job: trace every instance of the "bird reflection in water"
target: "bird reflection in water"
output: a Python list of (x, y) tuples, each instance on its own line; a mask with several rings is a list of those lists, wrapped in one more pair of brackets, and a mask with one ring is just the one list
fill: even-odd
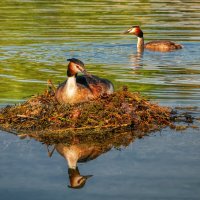
[(133, 53), (129, 55), (129, 59), (131, 64), (131, 68), (135, 69), (135, 70), (139, 69), (143, 67), (143, 55), (144, 51), (142, 49), (141, 51), (137, 50), (137, 52), (133, 54)]
[(116, 148), (128, 146), (134, 139), (141, 136), (141, 134), (136, 134), (131, 131), (129, 132), (120, 133), (113, 135), (107, 135), (109, 136), (99, 139), (97, 135), (93, 138), (90, 137), (89, 139), (84, 138), (84, 141), (81, 141), (78, 137), (74, 138), (72, 142), (60, 143), (54, 144), (52, 149), (50, 150), (49, 146), (47, 145), (48, 154), (51, 158), (55, 150), (67, 161), (68, 165), (68, 172), (70, 185), (68, 186), (69, 188), (78, 189), (82, 188), (85, 184), (88, 179), (94, 175), (81, 175), (78, 168), (78, 163), (88, 162), (89, 161), (95, 159), (102, 154), (107, 152), (113, 148), (113, 147)]
[(92, 160), (96, 158), (102, 154), (108, 151), (112, 148), (112, 144), (105, 147), (101, 146), (103, 145), (87, 144), (74, 144), (72, 145), (59, 143), (54, 145), (53, 149), (50, 151), (47, 145), (48, 153), (48, 154), (51, 158), (55, 149), (60, 155), (64, 157), (68, 164), (68, 172), (70, 183), (69, 188), (79, 189), (83, 187), (88, 179), (89, 178), (93, 176), (91, 175), (81, 175), (78, 168), (77, 163), (86, 162)]

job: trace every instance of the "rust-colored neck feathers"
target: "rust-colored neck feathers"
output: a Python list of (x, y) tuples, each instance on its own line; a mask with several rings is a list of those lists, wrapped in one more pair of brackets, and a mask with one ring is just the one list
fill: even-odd
[(78, 71), (75, 64), (72, 62), (71, 61), (68, 65), (67, 74), (68, 77), (76, 76), (78, 72)]
[(143, 33), (139, 26), (135, 26), (135, 35), (140, 38), (143, 38)]

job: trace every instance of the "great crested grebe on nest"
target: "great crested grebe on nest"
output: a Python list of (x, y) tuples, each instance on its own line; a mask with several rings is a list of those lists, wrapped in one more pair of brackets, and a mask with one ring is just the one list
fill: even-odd
[(181, 49), (183, 48), (183, 46), (172, 41), (166, 40), (157, 40), (146, 43), (144, 43), (143, 31), (141, 30), (140, 26), (133, 26), (126, 31), (123, 33), (126, 34), (128, 33), (136, 35), (138, 39), (137, 44), (137, 48), (139, 51), (143, 51), (144, 49), (148, 49), (154, 51), (161, 51), (165, 52), (170, 51)]
[[(105, 94), (109, 94), (113, 93), (114, 89), (113, 85), (109, 80), (97, 77), (98, 76), (91, 75), (87, 73), (84, 67), (84, 63), (76, 58), (72, 58), (67, 60), (71, 62), (69, 62), (67, 72), (67, 80), (60, 84), (57, 89), (56, 92), (56, 99), (61, 103), (72, 103), (70, 104), (85, 102), (90, 100), (95, 99)], [(85, 75), (78, 76), (76, 75), (80, 72), (81, 72)]]

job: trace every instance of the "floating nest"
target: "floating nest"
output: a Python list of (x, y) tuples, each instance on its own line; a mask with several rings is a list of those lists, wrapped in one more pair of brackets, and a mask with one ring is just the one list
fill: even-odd
[(94, 140), (100, 140), (104, 138), (120, 132), (131, 131), (137, 132), (138, 137), (141, 137), (153, 131), (159, 130), (167, 126), (173, 127), (174, 115), (172, 118), (172, 109), (167, 107), (160, 106), (150, 101), (138, 93), (129, 92), (126, 86), (124, 88), (109, 95), (105, 95), (95, 100), (88, 102), (73, 105), (69, 104), (61, 104), (56, 101), (53, 89), (46, 91), (41, 95), (35, 96), (21, 104), (13, 106), (8, 106), (0, 110), (0, 128), (6, 131), (22, 135), (25, 134), (46, 142), (47, 143), (55, 143), (55, 141), (59, 142), (65, 138), (68, 142), (79, 135), (84, 140), (89, 140), (90, 136)]

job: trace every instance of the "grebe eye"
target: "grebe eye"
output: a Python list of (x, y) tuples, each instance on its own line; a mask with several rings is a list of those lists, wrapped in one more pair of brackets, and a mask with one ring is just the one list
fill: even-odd
[(77, 182), (80, 184), (84, 178), (82, 176)]
[(80, 69), (82, 68), (78, 65), (75, 66), (79, 69)]

